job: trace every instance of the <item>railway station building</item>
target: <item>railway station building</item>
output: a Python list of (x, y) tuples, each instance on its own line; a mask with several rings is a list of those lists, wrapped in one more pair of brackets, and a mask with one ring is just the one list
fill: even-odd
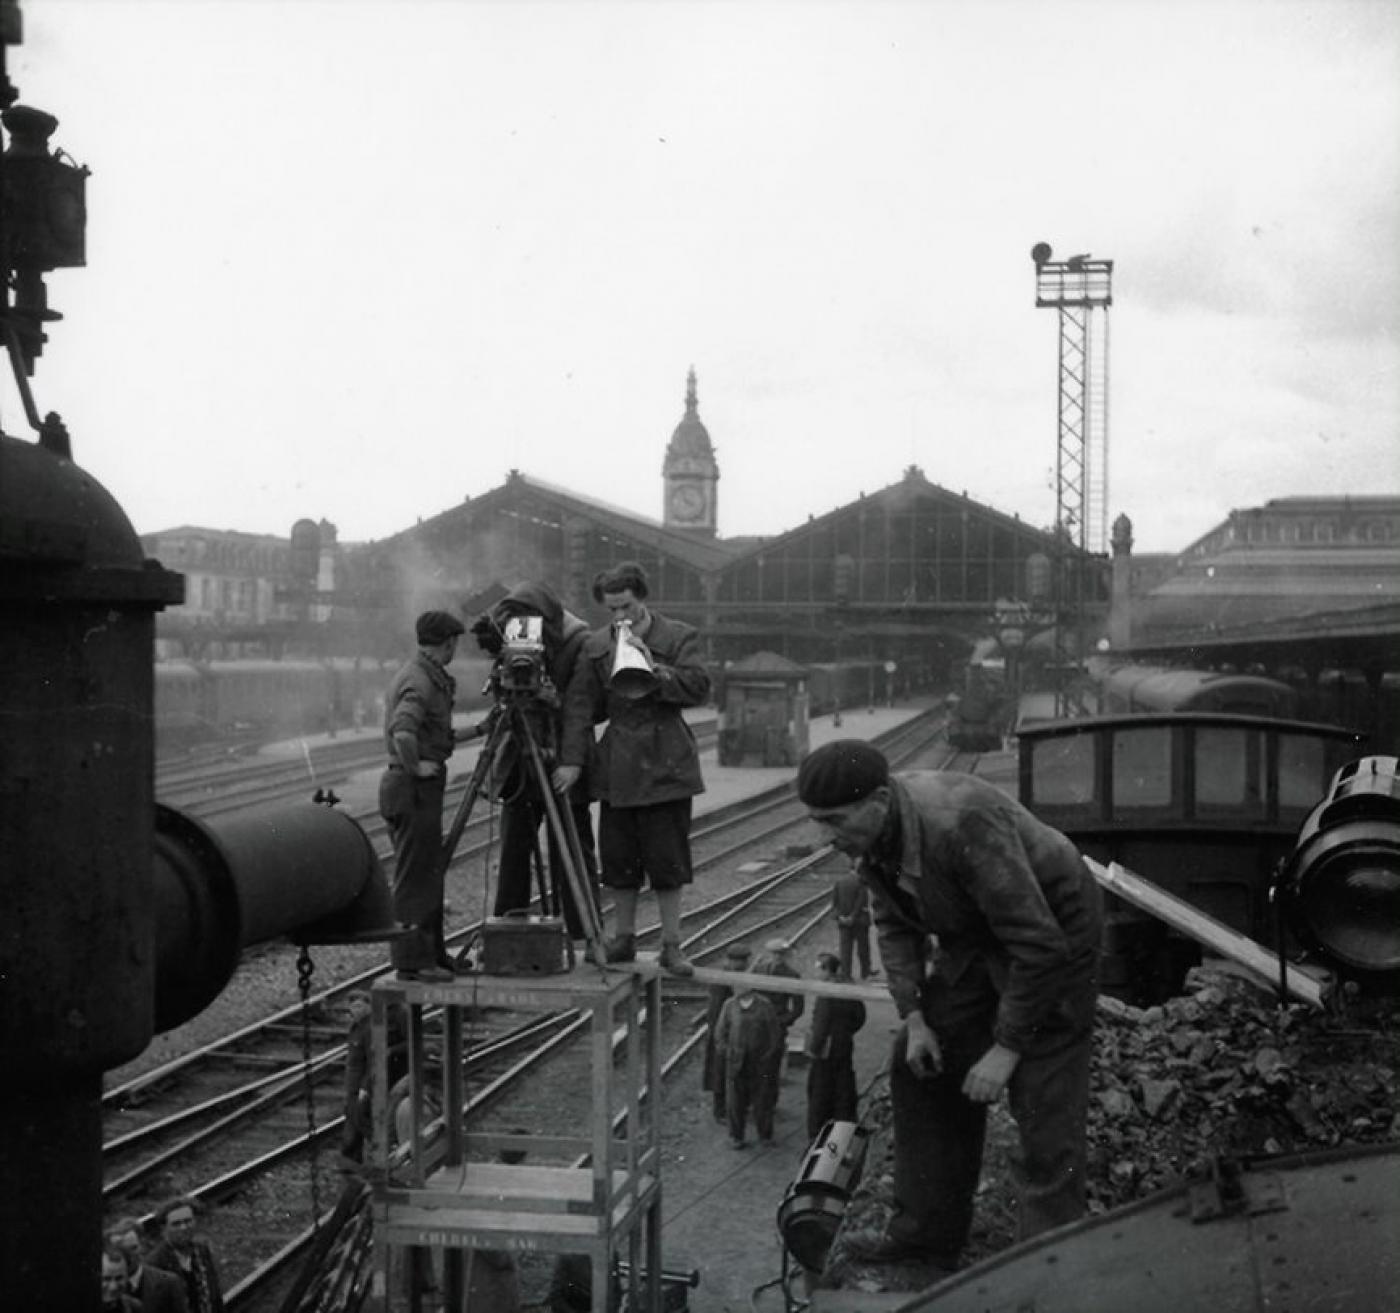
[(761, 538), (721, 538), (716, 531), (720, 479), (711, 441), (699, 415), (694, 371), (687, 380), (685, 411), (666, 449), (662, 470), (662, 519), (647, 518), (513, 469), (501, 485), (362, 551), (344, 567), (348, 590), (403, 599), (394, 623), (400, 634), (412, 614), (426, 606), (452, 605), (471, 613), (526, 577), (553, 584), (569, 608), (597, 625), (606, 617), (590, 595), (594, 574), (623, 559), (637, 559), (647, 570), (658, 606), (701, 630), (707, 658), (718, 667), (764, 650), (805, 665), (863, 663), (890, 675), (891, 691), (926, 685), (962, 662), (977, 643), (1014, 628), (1021, 642), (1033, 617), (1050, 609), (1054, 564), (1074, 569), (1099, 627), (1108, 608), (1107, 563), (1070, 550), (1054, 535), (936, 484), (912, 464), (891, 484), (783, 533)]

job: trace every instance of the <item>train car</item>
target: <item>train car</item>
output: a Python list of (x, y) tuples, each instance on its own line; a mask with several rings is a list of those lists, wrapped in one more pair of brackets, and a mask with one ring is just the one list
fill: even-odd
[(155, 663), (154, 704), (158, 749), (165, 752), (185, 749), (219, 734), (219, 727), (211, 720), (207, 701), (208, 683), (199, 664), (189, 660), (168, 660)]
[(808, 666), (809, 716), (831, 715), (836, 710), (848, 710), (867, 707), (884, 696), (886, 677), (881, 662), (849, 661), (837, 663), (817, 663)]
[[(1326, 791), (1335, 772), (1362, 753), (1364, 736), (1340, 727), (1231, 713), (1175, 711), (1066, 720), (1022, 727), (1018, 739), (1018, 796), (1034, 813), (1069, 836), (1085, 854), (1103, 863), (1116, 862), (1234, 929), (1266, 945), (1281, 933), (1269, 894), (1274, 871), (1292, 849), (1301, 825)], [(1187, 969), (1201, 958), (1196, 942), (1168, 930), (1162, 922), (1110, 895), (1106, 901), (1104, 988), (1136, 1005), (1158, 1002), (1178, 992)]]
[(1106, 714), (1179, 711), (1213, 711), (1289, 718), (1298, 714), (1298, 694), (1285, 682), (1257, 675), (1131, 664), (1115, 665), (1098, 675), (1099, 710)]

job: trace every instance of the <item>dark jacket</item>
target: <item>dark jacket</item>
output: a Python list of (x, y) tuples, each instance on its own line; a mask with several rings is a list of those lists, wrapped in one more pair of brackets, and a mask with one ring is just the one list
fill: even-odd
[(726, 1001), (721, 1011), (715, 1037), (717, 1053), (722, 1057), (727, 1075), (731, 1077), (744, 1072), (762, 1071), (780, 1055), (782, 1047), (782, 1028), (772, 1007), (760, 993), (746, 997), (735, 995)]
[(184, 1285), (180, 1278), (172, 1273), (148, 1263), (143, 1263), (138, 1281), (132, 1291), (143, 1313), (188, 1313), (189, 1307)]
[[(641, 698), (627, 699), (609, 691), (614, 649), (611, 625), (590, 632), (582, 644), (566, 700), (561, 763), (591, 769), (592, 795), (616, 807), (639, 807), (691, 797), (704, 791), (695, 739), (681, 712), (684, 708), (703, 704), (710, 694), (710, 678), (698, 656), (698, 636), (695, 628), (652, 611), (650, 628), (643, 637), (658, 678), (658, 687)], [(593, 744), (593, 726), (608, 722), (600, 742)]]
[[(492, 618), (499, 627), (510, 617), (523, 614), (539, 615), (543, 620), (546, 671), (558, 700), (549, 716), (549, 743), (556, 745), (562, 741), (566, 705), (571, 683), (578, 669), (579, 654), (589, 634), (589, 627), (585, 621), (565, 608), (554, 592), (545, 584), (531, 581), (517, 586), (492, 608)], [(584, 800), (588, 799), (590, 783), (588, 763), (584, 761), (582, 774), (574, 787), (572, 797)], [(505, 780), (504, 791), (509, 797), (514, 795), (517, 781), (509, 777), (509, 770), (501, 770), (500, 775)]]
[(852, 928), (868, 927), (870, 923), (869, 895), (857, 872), (849, 872), (838, 879), (833, 887), (831, 901), (832, 910), (839, 924)]
[(994, 1038), (1013, 1051), (1025, 1053), (1060, 1002), (1092, 985), (1097, 973), (1102, 913), (1101, 891), (1074, 845), (995, 785), (959, 772), (909, 772), (891, 777), (892, 808), (899, 833), (898, 851), (889, 861), (877, 852), (866, 856), (860, 868), (874, 895), (874, 919), (890, 992), (902, 1017), (921, 1006), (930, 934), (937, 937), (935, 988), (948, 997), (984, 990), (995, 1007)]
[(384, 729), (387, 749), (391, 764), (400, 765), (394, 735), (406, 731), (416, 736), (420, 760), (442, 764), (453, 753), (454, 741), (452, 715), (455, 681), (449, 673), (420, 650), (405, 663), (395, 676), (386, 695)]
[(190, 1313), (223, 1313), (224, 1304), (217, 1266), (207, 1242), (195, 1240), (190, 1251), (193, 1266), (187, 1271), (181, 1267), (177, 1252), (167, 1241), (163, 1241), (154, 1248), (146, 1260), (148, 1264), (171, 1273), (181, 1282), (185, 1292)]
[[(804, 1012), (806, 1000), (804, 994), (782, 991), (761, 991), (771, 1006), (784, 1032), (791, 1028)], [(765, 950), (755, 957), (749, 971), (754, 974), (778, 976), (793, 979), (800, 979), (802, 974), (782, 957)]]
[(849, 1061), (854, 1056), (854, 1035), (865, 1025), (866, 1011), (863, 1003), (857, 999), (832, 998), (821, 994), (815, 999), (806, 1047), (807, 1054), (815, 1060)]

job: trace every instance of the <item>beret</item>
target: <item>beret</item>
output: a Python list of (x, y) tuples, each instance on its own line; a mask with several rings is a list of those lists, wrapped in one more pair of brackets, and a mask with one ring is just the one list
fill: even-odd
[(448, 612), (440, 610), (430, 610), (419, 615), (416, 622), (416, 632), (417, 642), (423, 646), (434, 646), (442, 643), (465, 632), (465, 626), (458, 618)]
[(827, 743), (809, 754), (802, 762), (797, 776), (797, 788), (800, 801), (809, 808), (822, 810), (842, 807), (857, 802), (889, 781), (889, 763), (879, 750), (863, 740), (845, 739)]

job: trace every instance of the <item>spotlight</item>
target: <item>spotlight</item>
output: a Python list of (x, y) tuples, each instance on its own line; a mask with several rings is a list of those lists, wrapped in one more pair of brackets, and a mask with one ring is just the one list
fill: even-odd
[(778, 1210), (777, 1223), (786, 1250), (806, 1270), (818, 1273), (822, 1268), (862, 1171), (870, 1133), (857, 1123), (846, 1121), (830, 1121), (824, 1126), (807, 1153), (798, 1177), (788, 1188)]
[(1333, 778), (1326, 795), (1304, 821), (1291, 854), (1281, 864), (1271, 893), (1298, 942), (1315, 953), (1331, 968), (1369, 992), (1400, 993), (1400, 762), (1396, 757), (1372, 756), (1347, 763)]

